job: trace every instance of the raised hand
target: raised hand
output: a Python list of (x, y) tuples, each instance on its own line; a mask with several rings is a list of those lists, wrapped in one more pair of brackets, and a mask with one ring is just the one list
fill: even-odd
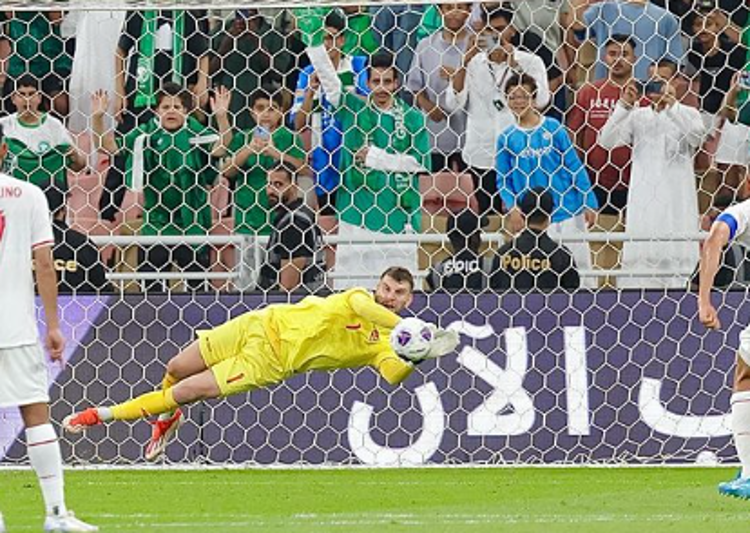
[(101, 117), (106, 113), (109, 107), (109, 97), (107, 91), (100, 89), (92, 93), (91, 100), (91, 112), (92, 116), (97, 116)]
[(226, 87), (220, 86), (215, 89), (214, 94), (210, 99), (211, 110), (217, 115), (222, 115), (226, 116), (228, 114), (231, 97), (231, 92)]

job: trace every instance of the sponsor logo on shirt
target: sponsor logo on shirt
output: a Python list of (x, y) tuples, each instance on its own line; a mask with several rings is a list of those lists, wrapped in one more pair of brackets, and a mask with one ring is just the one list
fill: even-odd
[(519, 158), (540, 158), (552, 152), (552, 146), (547, 146), (545, 147), (536, 148), (528, 147), (524, 148), (519, 154)]
[(379, 342), (380, 340), (380, 335), (379, 330), (375, 328), (371, 332), (369, 337), (368, 342)]

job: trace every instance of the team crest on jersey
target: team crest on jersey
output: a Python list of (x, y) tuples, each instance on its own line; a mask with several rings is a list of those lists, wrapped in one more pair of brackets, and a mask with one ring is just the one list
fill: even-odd
[(379, 331), (376, 327), (370, 334), (368, 341), (373, 343), (381, 341), (380, 340), (380, 335)]

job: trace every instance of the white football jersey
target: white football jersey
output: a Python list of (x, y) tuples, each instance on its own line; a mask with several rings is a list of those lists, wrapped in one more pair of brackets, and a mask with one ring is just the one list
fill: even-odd
[(46, 198), (41, 189), (34, 185), (0, 173), (0, 348), (8, 348), (38, 343), (37, 322), (35, 312), (34, 280), (32, 267), (33, 249), (40, 246), (51, 246), (54, 242), (51, 219)]

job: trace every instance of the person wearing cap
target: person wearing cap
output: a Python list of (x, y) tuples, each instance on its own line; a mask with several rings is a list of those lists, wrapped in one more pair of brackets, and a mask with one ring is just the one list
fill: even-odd
[(574, 290), (580, 288), (580, 279), (573, 256), (568, 248), (550, 238), (547, 232), (554, 207), (554, 201), (550, 192), (541, 187), (531, 188), (520, 200), (520, 209), (524, 217), (525, 227), (513, 240), (500, 248), (494, 260), (490, 284), (493, 290), (503, 290), (512, 289), (521, 291), (532, 290), (553, 290), (557, 289)]
[(105, 270), (100, 260), (99, 250), (89, 239), (85, 234), (69, 227), (65, 220), (67, 212), (64, 193), (56, 185), (49, 182), (40, 186), (44, 192), (53, 218), (52, 223), (54, 237), (53, 258), (54, 267), (58, 277), (58, 293), (63, 294), (112, 292), (112, 287), (106, 279)]
[(451, 217), (448, 222), (448, 236), (454, 255), (432, 267), (426, 279), (428, 290), (454, 292), (466, 290), (473, 291), (481, 291), (487, 287), (489, 268), (492, 264), (492, 258), (482, 258), (479, 252), (481, 240), (480, 220), (476, 213), (467, 210), (456, 217)]

